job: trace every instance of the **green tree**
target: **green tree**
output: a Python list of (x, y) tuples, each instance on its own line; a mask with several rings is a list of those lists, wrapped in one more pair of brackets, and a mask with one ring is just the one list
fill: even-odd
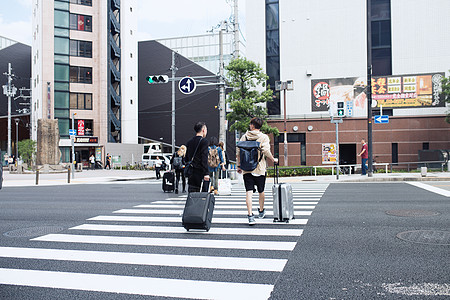
[(36, 152), (36, 142), (32, 140), (28, 139), (17, 142), (19, 143), (18, 144), (18, 153), (21, 158), (22, 156), (22, 160), (30, 166), (33, 158), (33, 156)]
[[(262, 70), (259, 64), (244, 58), (238, 58), (231, 61), (225, 68), (227, 71), (227, 82), (229, 87), (233, 88), (233, 91), (229, 93), (227, 101), (233, 111), (227, 114), (227, 118), (232, 124), (230, 128), (231, 131), (237, 130), (244, 133), (248, 128), (250, 121), (252, 117), (258, 117), (265, 119), (268, 115), (267, 110), (264, 104), (273, 100), (273, 92), (269, 87), (261, 92), (257, 90), (258, 86), (266, 87), (266, 82), (268, 77)], [(278, 136), (279, 132), (277, 128), (269, 126), (266, 121), (261, 129), (265, 133), (272, 133)]]
[[(443, 78), (441, 83), (442, 91), (442, 95), (443, 95), (446, 102), (449, 103), (450, 103), (450, 75), (449, 77), (445, 77)], [(450, 112), (447, 115), (446, 120), (449, 124), (450, 122)]]

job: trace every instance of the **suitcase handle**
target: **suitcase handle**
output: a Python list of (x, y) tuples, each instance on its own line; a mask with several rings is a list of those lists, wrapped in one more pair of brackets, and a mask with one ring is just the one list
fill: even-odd
[[(209, 192), (211, 184), (211, 180), (208, 181), (208, 186), (207, 191), (209, 194), (210, 190)], [(203, 190), (203, 183), (206, 181), (202, 180), (200, 188), (200, 192), (204, 191)]]
[(279, 172), (278, 165), (279, 165), (278, 163), (274, 163), (274, 184), (278, 184), (279, 180)]

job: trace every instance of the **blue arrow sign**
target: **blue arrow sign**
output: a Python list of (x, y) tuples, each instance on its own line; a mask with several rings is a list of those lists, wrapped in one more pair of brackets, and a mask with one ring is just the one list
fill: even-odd
[(179, 89), (181, 93), (186, 94), (192, 94), (196, 89), (196, 82), (193, 78), (189, 77), (183, 77), (179, 82)]
[(375, 115), (374, 118), (374, 123), (377, 124), (385, 124), (389, 123), (389, 116), (387, 115)]
[(74, 129), (69, 129), (69, 135), (71, 136), (75, 136), (76, 134), (76, 130)]

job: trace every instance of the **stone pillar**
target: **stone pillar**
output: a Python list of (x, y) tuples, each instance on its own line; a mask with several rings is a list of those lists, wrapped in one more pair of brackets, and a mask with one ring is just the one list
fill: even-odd
[(59, 143), (60, 137), (59, 132), (58, 119), (38, 119), (37, 138), (37, 143), (36, 164), (39, 165), (49, 164), (50, 165), (58, 165), (60, 162), (60, 157), (61, 155), (59, 147)]

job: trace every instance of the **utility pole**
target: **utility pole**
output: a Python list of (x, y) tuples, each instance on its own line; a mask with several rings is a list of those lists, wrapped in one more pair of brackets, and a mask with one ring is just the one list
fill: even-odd
[(234, 47), (233, 58), (235, 59), (239, 57), (239, 26), (238, 7), (238, 0), (234, 0), (234, 16), (233, 21), (234, 41)]
[(372, 79), (372, 45), (371, 36), (372, 38), (371, 31), (371, 0), (366, 0), (367, 10), (367, 69), (367, 96), (368, 114), (367, 118), (368, 124), (368, 178), (373, 176), (373, 150), (372, 144), (373, 146), (372, 139), (372, 87), (371, 83)]
[(219, 32), (219, 73), (220, 79), (219, 77), (220, 82), (219, 91), (219, 141), (223, 141), (225, 150), (226, 150), (226, 118), (225, 97), (225, 93), (224, 70), (223, 47), (223, 22)]
[(175, 76), (176, 72), (178, 69), (175, 64), (176, 53), (172, 50), (172, 66), (171, 64), (172, 78), (171, 80), (172, 84), (172, 153), (175, 153), (175, 132), (176, 134), (175, 127), (176, 122), (175, 115), (175, 107), (176, 109), (175, 102)]
[[(72, 159), (72, 179), (74, 179), (75, 167), (75, 163), (74, 165), (75, 158), (74, 145), (75, 135), (71, 135), (71, 141)], [(75, 130), (74, 125), (74, 118), (76, 114), (77, 113), (72, 113), (72, 130)]]
[(11, 98), (16, 94), (17, 88), (12, 85), (12, 78), (15, 76), (12, 74), (12, 70), (11, 63), (8, 63), (8, 73), (2, 73), (8, 77), (8, 83), (7, 85), (3, 85), (3, 92), (8, 98), (8, 133), (7, 150), (8, 156), (11, 156), (12, 151), (11, 144)]

